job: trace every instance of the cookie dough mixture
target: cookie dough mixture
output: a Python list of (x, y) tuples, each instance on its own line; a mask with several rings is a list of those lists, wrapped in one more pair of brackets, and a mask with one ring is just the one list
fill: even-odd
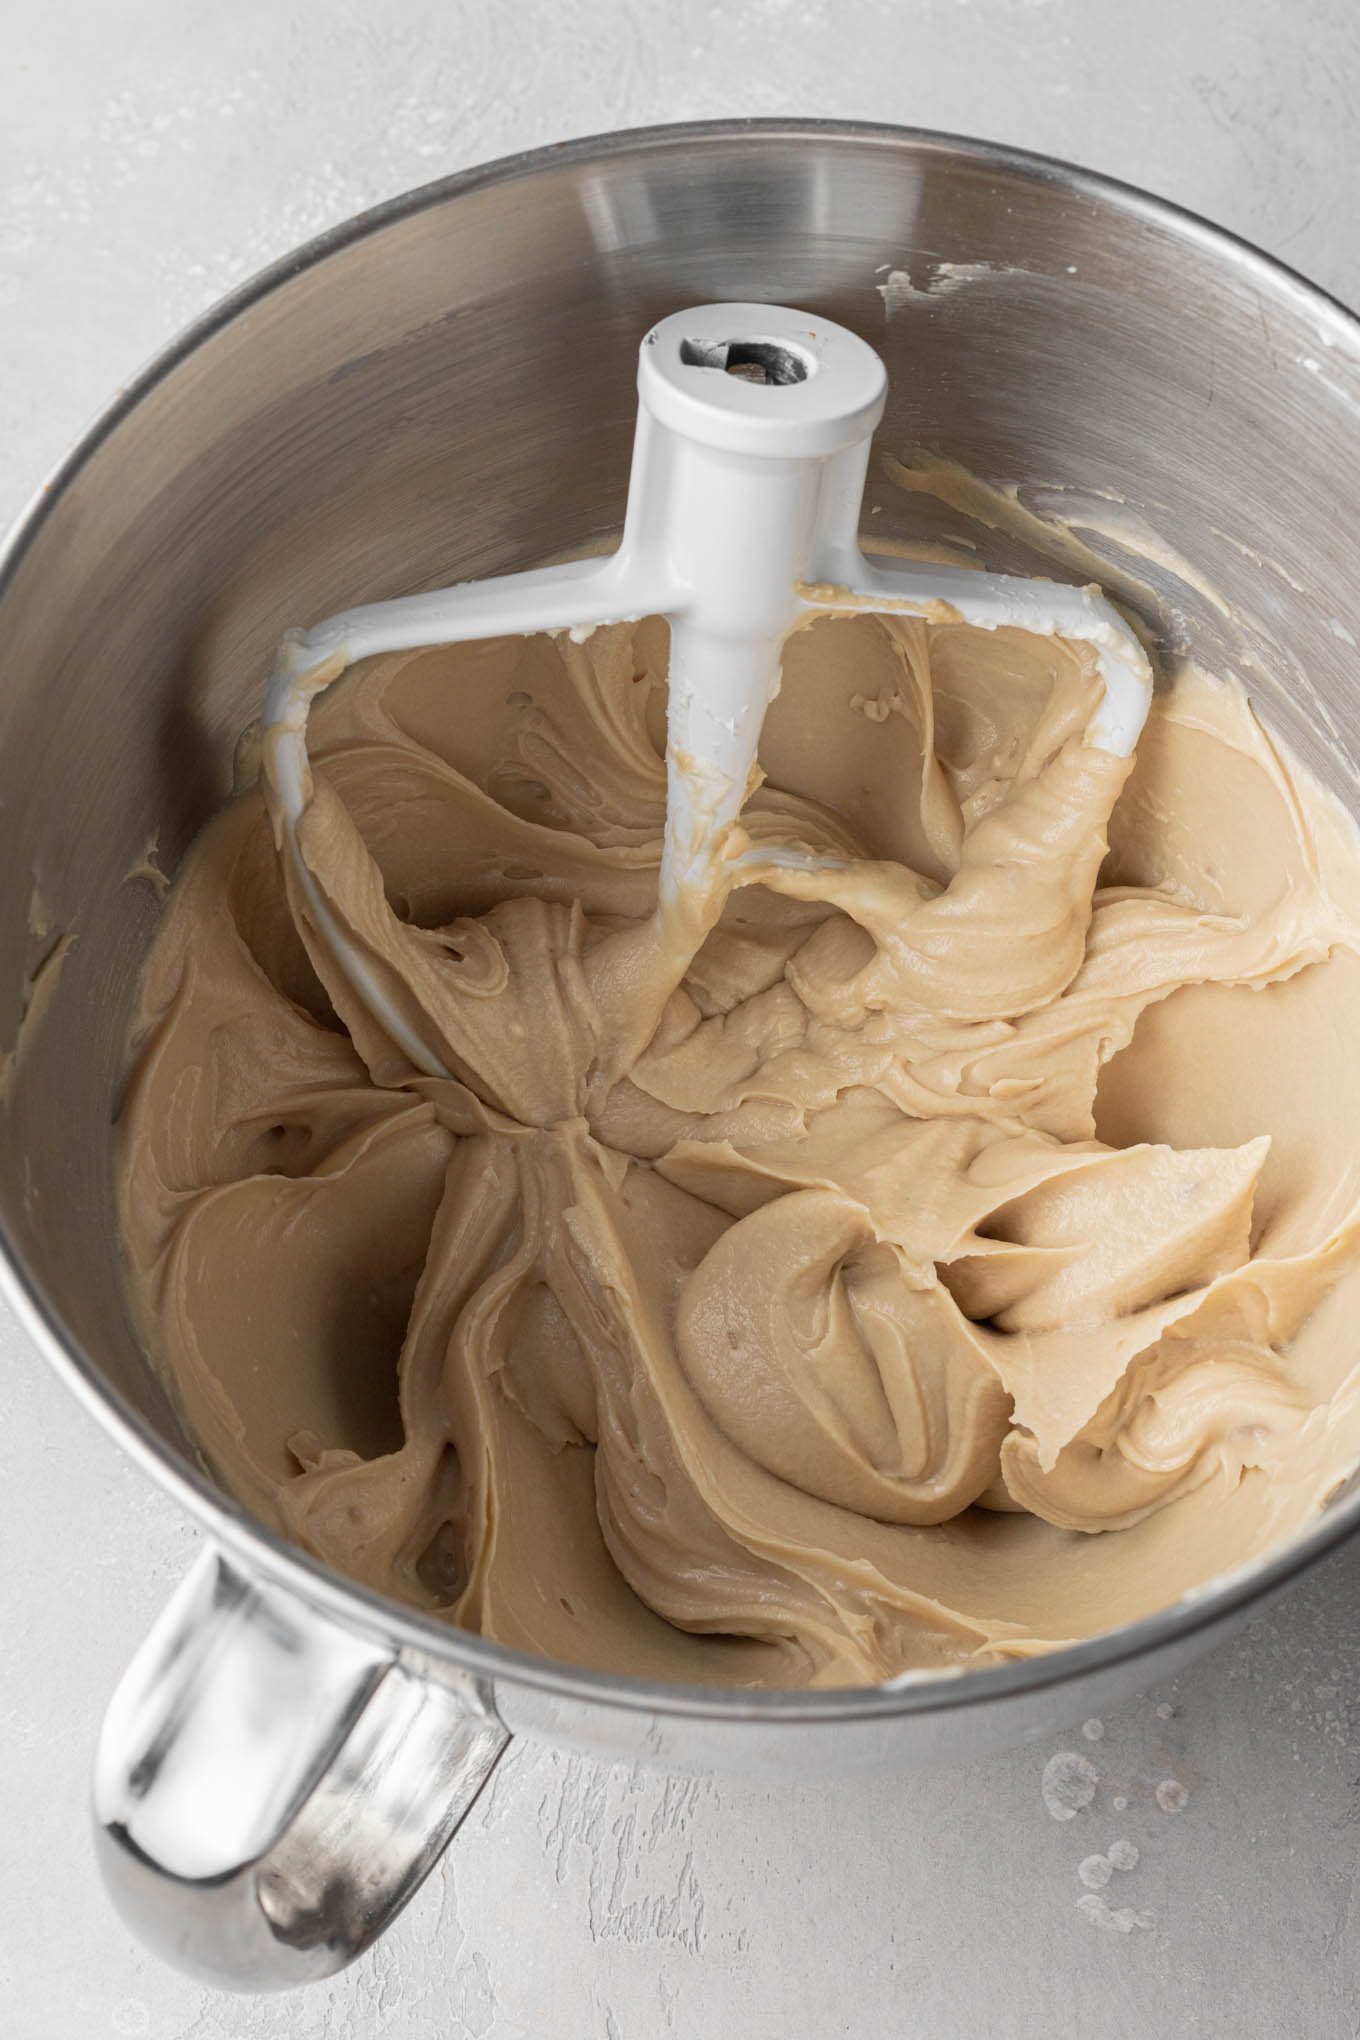
[(1083, 741), (1099, 686), (1086, 651), (1022, 633), (902, 620), (824, 618), (792, 639), (743, 826), (758, 851), (793, 841), (826, 860), (814, 873), (756, 863), (654, 1020), (654, 907), (664, 809), (665, 625), (402, 654), (355, 669), (312, 716), (316, 795), (302, 826), (306, 859), (452, 1077), (419, 1076), (357, 1006), (286, 896), (263, 795), (250, 783), (200, 839), (174, 889), (147, 968), (119, 1149), (121, 1208), (140, 1323), (212, 1468), (244, 1505), (349, 1575), (450, 1621), (550, 1657), (691, 1682), (826, 1686), (1037, 1653), (1152, 1611), (1307, 1522), (1360, 1456), (1360, 934), (1360, 842), (1338, 807), (1274, 746), (1238, 688), (1186, 670), (1159, 691), (1132, 769)]

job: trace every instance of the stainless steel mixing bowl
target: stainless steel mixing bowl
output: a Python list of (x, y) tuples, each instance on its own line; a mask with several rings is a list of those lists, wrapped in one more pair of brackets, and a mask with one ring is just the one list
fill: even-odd
[[(153, 832), (169, 870), (228, 790), (234, 740), (256, 711), (270, 650), (282, 629), (353, 602), (532, 563), (615, 529), (625, 500), (637, 338), (657, 318), (685, 304), (732, 297), (810, 306), (859, 331), (885, 354), (893, 385), (881, 447), (929, 446), (987, 477), (1088, 491), (1087, 506), (1124, 498), (1239, 611), (1234, 621), (1194, 577), (1154, 569), (1147, 607), (1165, 633), (1248, 675), (1269, 721), (1354, 806), (1360, 726), (1353, 675), (1360, 632), (1360, 325), (1321, 293), (1241, 243), (1151, 198), (1062, 166), (986, 145), (882, 127), (769, 122), (671, 128), (570, 143), (446, 180), (366, 215), (279, 264), (205, 318), (123, 395), (38, 500), (0, 566), (0, 1041), (12, 1045), (34, 999), (5, 1106), (0, 1217), (9, 1287), (41, 1352), (126, 1449), (206, 1527), (210, 1546), (119, 1687), (96, 1760), (96, 1821), (112, 1895), (141, 1934), (164, 1954), (223, 1984), (265, 1989), (336, 1969), (377, 1935), (434, 1860), (514, 1733), (680, 1766), (898, 1766), (1039, 1736), (1179, 1667), (1356, 1528), (1360, 1499), (1349, 1497), (1276, 1559), (1145, 1621), (1050, 1657), (940, 1682), (811, 1694), (683, 1690), (575, 1671), (457, 1633), (368, 1595), (255, 1526), (204, 1475), (133, 1335), (124, 1302), (109, 1161), (129, 1005), (158, 901), (132, 872)], [(883, 485), (873, 529), (908, 528), (910, 503)], [(33, 979), (58, 934), (72, 932), (59, 977)]]

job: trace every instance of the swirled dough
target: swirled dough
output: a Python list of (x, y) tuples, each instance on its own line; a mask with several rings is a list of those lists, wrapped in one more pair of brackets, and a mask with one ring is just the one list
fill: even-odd
[(369, 663), (337, 686), (313, 715), (316, 792), (301, 833), (309, 868), (449, 1077), (418, 1076), (348, 991), (282, 879), (263, 796), (251, 785), (205, 832), (176, 883), (146, 971), (120, 1149), (120, 1202), (139, 1320), (212, 1467), (253, 1511), (360, 1581), (492, 1637), (572, 1661), (698, 1682), (834, 1685), (1037, 1652), (1147, 1613), (1306, 1523), (1360, 1455), (1360, 1096), (1352, 1066), (1360, 1025), (1360, 844), (1341, 811), (1270, 741), (1239, 689), (1188, 670), (1160, 690), (1132, 770), (1084, 741), (1099, 686), (1084, 651), (1013, 631), (862, 617), (821, 621), (795, 637), (728, 872), (741, 875), (697, 954), (663, 955), (653, 915), (664, 808), (664, 625), (421, 652)]

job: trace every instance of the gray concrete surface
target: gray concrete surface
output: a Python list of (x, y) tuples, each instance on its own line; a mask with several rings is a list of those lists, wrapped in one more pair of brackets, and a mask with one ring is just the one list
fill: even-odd
[[(1347, 2040), (1360, 2032), (1360, 1552), (1337, 1559), (1243, 1639), (1180, 1682), (1046, 1748), (928, 1776), (772, 1789), (635, 1777), (540, 1751), (512, 1754), (452, 1854), (385, 1945), (346, 1977), (286, 2001), (235, 2001), (176, 1977), (133, 1945), (103, 1903), (86, 1838), (86, 1775), (96, 1720), (118, 1669), (189, 1556), (196, 1534), (66, 1399), (7, 1316), (0, 1320), (0, 1808), (0, 2035), (5, 2040), (370, 2040), (650, 2040), (668, 2035), (790, 2040), (887, 2035), (896, 2040)], [(832, 114), (930, 124), (1053, 151), (1153, 188), (1246, 233), (1352, 302), (1360, 302), (1360, 12), (1351, 0), (1142, 0), (555, 0), (6, 0), (0, 68), (0, 517), (9, 517), (116, 386), (187, 317), (298, 239), (411, 184), (514, 148), (617, 125), (733, 113)], [(1092, 1805), (1066, 1823), (1051, 1819), (1041, 1792), (1045, 1762), (1065, 1747), (1091, 1758), (1100, 1780)], [(1088, 1892), (1077, 1867), (1119, 1837), (1139, 1850), (1138, 1864)]]

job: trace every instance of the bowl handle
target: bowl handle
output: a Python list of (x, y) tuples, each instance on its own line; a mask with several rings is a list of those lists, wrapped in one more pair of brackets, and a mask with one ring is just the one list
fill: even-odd
[(276, 1583), (250, 1574), (210, 1545), (178, 1588), (124, 1675), (108, 1708), (97, 1749), (94, 1777), (96, 1848), (108, 1889), (124, 1921), (159, 1955), (218, 1987), (255, 1992), (305, 1983), (340, 1970), (379, 1936), (432, 1868), (476, 1798), (508, 1741), (484, 1682), (428, 1655), (369, 1642), (337, 1624)]

